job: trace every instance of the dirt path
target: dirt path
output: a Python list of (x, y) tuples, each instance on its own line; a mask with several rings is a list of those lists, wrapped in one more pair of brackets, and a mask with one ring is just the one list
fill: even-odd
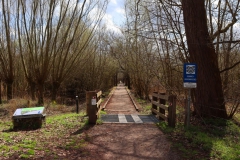
[[(120, 124), (122, 123), (116, 124), (108, 124), (96, 125), (88, 129), (85, 133), (89, 138), (88, 144), (85, 149), (89, 154), (85, 157), (81, 157), (81, 159), (86, 159), (93, 160), (97, 159), (106, 160), (143, 160), (149, 159), (150, 160), (177, 160), (178, 158), (177, 154), (171, 147), (171, 145), (166, 138), (166, 136), (159, 130), (155, 124), (136, 124), (130, 123)], [(125, 86), (121, 85), (116, 88), (106, 108), (107, 114), (138, 114), (131, 100), (128, 96)]]
[(89, 159), (95, 160), (93, 159), (110, 160), (143, 160), (177, 160), (178, 158), (177, 153), (171, 148), (171, 144), (167, 140), (165, 136), (155, 125), (151, 124), (105, 124), (101, 125), (97, 125), (92, 128), (88, 130), (87, 134), (90, 138), (89, 144), (86, 148), (89, 154), (85, 159)]
[(114, 92), (111, 98), (107, 104), (105, 108), (105, 111), (109, 114), (138, 114), (138, 111), (137, 113), (136, 109), (129, 96), (125, 86), (123, 84), (119, 84), (114, 91)]

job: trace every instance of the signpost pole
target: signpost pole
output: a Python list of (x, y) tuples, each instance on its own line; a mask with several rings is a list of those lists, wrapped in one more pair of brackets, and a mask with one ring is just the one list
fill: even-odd
[(187, 111), (187, 128), (189, 128), (190, 120), (190, 111), (191, 97), (191, 89), (189, 88), (188, 102)]
[(191, 96), (191, 88), (196, 88), (197, 86), (197, 64), (193, 63), (185, 63), (183, 69), (184, 73), (183, 71), (183, 80), (184, 88), (188, 88), (188, 94), (187, 103), (185, 114), (186, 112), (185, 119), (185, 120), (187, 128), (189, 127), (190, 123), (190, 112)]

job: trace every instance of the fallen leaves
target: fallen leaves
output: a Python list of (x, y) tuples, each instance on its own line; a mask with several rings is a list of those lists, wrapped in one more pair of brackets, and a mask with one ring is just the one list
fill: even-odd
[[(45, 125), (41, 128), (34, 130), (12, 130), (6, 129), (10, 126), (6, 125), (8, 122), (0, 124), (0, 128), (3, 128), (0, 135), (0, 144), (1, 142), (0, 151), (0, 155), (1, 153), (0, 159), (7, 159), (11, 158), (15, 159), (22, 158), (34, 158), (44, 159), (69, 158), (72, 152), (77, 153), (75, 152), (80, 152), (83, 143), (87, 143), (85, 140), (80, 142), (79, 139), (80, 138), (84, 139), (84, 136), (80, 136), (80, 134), (73, 135), (72, 133), (74, 133), (83, 127), (85, 122), (79, 120), (81, 116), (71, 113), (66, 114), (56, 115), (51, 117), (47, 117), (47, 121)], [(67, 144), (72, 141), (77, 142), (71, 146), (71, 150), (66, 149)], [(78, 147), (74, 149), (74, 146), (80, 146)]]

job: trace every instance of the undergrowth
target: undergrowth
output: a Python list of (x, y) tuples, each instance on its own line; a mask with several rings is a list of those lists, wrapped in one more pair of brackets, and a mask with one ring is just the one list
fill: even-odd
[(87, 126), (87, 118), (84, 117), (85, 113), (81, 112), (80, 114), (72, 113), (64, 113), (56, 115), (46, 117), (46, 124), (44, 124), (42, 128), (35, 130), (13, 130), (13, 125), (10, 119), (5, 119), (4, 121), (0, 121), (0, 143), (1, 141), (0, 150), (0, 159), (27, 159), (48, 157), (52, 158), (61, 159), (62, 155), (62, 151), (71, 150), (81, 150), (87, 143), (89, 139), (88, 135), (84, 134), (84, 130)]
[(159, 128), (167, 135), (172, 142), (173, 146), (181, 153), (184, 159), (214, 159), (231, 160), (240, 159), (240, 145), (239, 141), (240, 129), (237, 125), (230, 120), (214, 119), (205, 119), (203, 123), (192, 125), (187, 129), (182, 124), (178, 124), (175, 129), (167, 126), (166, 122), (162, 122), (158, 124)]

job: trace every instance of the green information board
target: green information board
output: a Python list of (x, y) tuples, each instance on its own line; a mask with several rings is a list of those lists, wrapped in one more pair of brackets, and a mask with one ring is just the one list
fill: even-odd
[(44, 108), (42, 105), (41, 107), (25, 108), (20, 108), (15, 111), (13, 115), (13, 118), (30, 117), (28, 116), (33, 117), (42, 117), (44, 112)]

